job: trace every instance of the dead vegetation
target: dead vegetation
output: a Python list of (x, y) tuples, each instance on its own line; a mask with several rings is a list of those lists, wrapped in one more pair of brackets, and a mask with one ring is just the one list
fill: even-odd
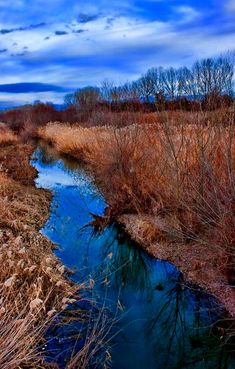
[(120, 128), (113, 126), (111, 122), (107, 122), (107, 126), (86, 128), (57, 124), (51, 124), (39, 130), (39, 136), (53, 144), (58, 151), (71, 155), (83, 161), (95, 175), (97, 183), (103, 191), (109, 206), (106, 216), (111, 220), (118, 220), (125, 224), (129, 233), (153, 255), (176, 263), (185, 273), (190, 280), (196, 282), (220, 298), (231, 314), (235, 315), (234, 304), (234, 265), (235, 219), (234, 215), (235, 195), (235, 171), (234, 110), (230, 109), (213, 112), (187, 113), (183, 112), (174, 112), (151, 115), (151, 122), (146, 122), (143, 117), (144, 124), (135, 124)]
[(17, 141), (17, 137), (11, 130), (7, 129), (7, 127), (4, 123), (0, 123), (0, 146), (16, 142)]
[(69, 283), (64, 276), (65, 268), (52, 253), (52, 244), (38, 232), (47, 218), (51, 195), (46, 191), (36, 189), (32, 184), (36, 172), (29, 164), (29, 156), (32, 152), (32, 147), (17, 143), (15, 136), (9, 132), (5, 131), (0, 133), (1, 148), (0, 155), (1, 170), (0, 175), (0, 259), (1, 263), (0, 278), (0, 369), (29, 368), (42, 368), (47, 367), (38, 349), (46, 327), (54, 315), (60, 312), (69, 302), (71, 297), (78, 288)]

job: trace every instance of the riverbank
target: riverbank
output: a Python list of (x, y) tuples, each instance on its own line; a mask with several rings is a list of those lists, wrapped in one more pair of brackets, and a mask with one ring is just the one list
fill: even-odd
[(1, 262), (0, 279), (0, 369), (19, 368), (47, 368), (52, 367), (45, 363), (38, 347), (43, 343), (43, 334), (55, 315), (64, 309), (71, 300), (79, 288), (68, 281), (64, 274), (66, 269), (53, 254), (53, 244), (41, 234), (40, 230), (49, 216), (51, 194), (47, 191), (35, 187), (34, 182), (37, 172), (29, 163), (31, 155), (34, 149), (31, 145), (21, 143), (15, 135), (3, 127), (0, 132), (0, 258)]
[[(222, 323), (217, 321), (224, 316), (220, 305), (216, 299), (199, 289), (187, 284), (183, 285), (182, 273), (173, 264), (150, 257), (128, 237), (121, 227), (114, 224), (94, 232), (94, 227), (86, 226), (94, 220), (92, 214), (103, 214), (107, 203), (94, 183), (94, 179), (76, 159), (60, 154), (50, 146), (40, 141), (33, 157), (33, 164), (38, 171), (37, 185), (53, 191), (50, 217), (42, 232), (50, 239), (56, 241), (60, 246), (56, 253), (66, 266), (74, 271), (72, 278), (76, 281), (91, 279), (93, 298), (97, 306), (101, 306), (111, 324), (102, 324), (106, 338), (110, 343), (107, 352), (105, 345), (100, 349), (108, 355), (111, 369), (144, 369), (156, 369), (156, 364), (165, 369), (178, 368), (183, 356), (184, 364), (180, 367), (188, 367), (192, 361), (194, 367), (200, 368), (202, 360), (204, 366), (213, 367), (218, 361), (228, 368), (232, 367), (230, 363), (230, 345), (220, 345), (226, 341), (222, 339)], [(59, 363), (64, 361), (66, 356), (60, 342), (66, 342), (68, 337), (72, 349), (74, 343), (79, 344), (79, 327), (73, 322), (64, 329), (53, 330), (51, 337), (54, 343), (51, 348), (52, 354)], [(103, 368), (103, 355), (93, 356), (97, 368)], [(95, 336), (100, 336), (101, 328), (100, 324)], [(197, 351), (192, 343), (197, 341)], [(91, 316), (97, 317), (94, 310)]]
[(97, 184), (103, 193), (109, 206), (106, 213), (106, 222), (115, 220), (121, 222), (133, 239), (139, 242), (145, 250), (155, 257), (172, 262), (183, 271), (186, 279), (202, 287), (217, 297), (234, 318), (235, 315), (234, 270), (234, 254), (233, 250), (235, 221), (233, 213), (234, 203), (234, 136), (233, 121), (226, 126), (211, 124), (189, 124), (185, 125), (172, 122), (142, 126), (134, 125), (123, 128), (117, 128), (108, 126), (85, 128), (60, 124), (50, 124), (38, 131), (39, 137), (50, 143), (61, 153), (70, 155), (83, 162), (94, 175)]

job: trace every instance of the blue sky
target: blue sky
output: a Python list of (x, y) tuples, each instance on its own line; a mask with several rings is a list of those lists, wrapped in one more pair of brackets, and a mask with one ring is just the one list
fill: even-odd
[[(149, 68), (155, 66), (170, 66), (191, 65), (195, 59), (215, 55), (231, 50), (235, 47), (235, 0), (167, 0), (88, 0), (84, 1), (72, 0), (0, 0), (0, 57), (1, 69), (0, 84), (8, 84), (25, 83), (17, 89), (15, 85), (12, 92), (4, 92), (4, 85), (0, 90), (0, 106), (12, 102), (19, 104), (36, 100), (62, 102), (64, 91), (92, 84), (99, 84), (106, 78), (111, 79), (116, 83), (120, 83), (137, 78)], [(32, 91), (24, 84), (36, 82), (48, 84), (51, 87), (39, 88), (39, 92)], [(62, 86), (61, 90), (57, 88), (50, 85)]]

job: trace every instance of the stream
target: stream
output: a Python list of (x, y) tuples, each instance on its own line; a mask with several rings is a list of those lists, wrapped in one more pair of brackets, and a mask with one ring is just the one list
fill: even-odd
[[(54, 252), (66, 267), (74, 271), (67, 276), (78, 284), (85, 283), (91, 287), (79, 292), (81, 297), (76, 306), (77, 310), (85, 311), (90, 324), (82, 323), (76, 317), (66, 325), (56, 325), (48, 331), (46, 353), (47, 361), (56, 361), (60, 368), (64, 368), (72, 352), (82, 350), (89, 332), (93, 332), (98, 338), (98, 348), (88, 360), (87, 368), (138, 369), (199, 369), (231, 369), (235, 367), (234, 362), (226, 346), (222, 345), (214, 325), (219, 318), (222, 310), (216, 299), (200, 290), (184, 283), (181, 272), (170, 263), (151, 258), (136, 245), (123, 231), (120, 226), (114, 225), (108, 227), (100, 233), (95, 233), (92, 226), (87, 224), (93, 220), (91, 213), (102, 215), (107, 205), (104, 198), (95, 185), (91, 176), (74, 160), (61, 157), (49, 146), (43, 145), (37, 147), (31, 162), (38, 172), (37, 187), (50, 190), (53, 195), (49, 218), (41, 232), (58, 246)], [(68, 312), (73, 311), (74, 307), (67, 307)]]

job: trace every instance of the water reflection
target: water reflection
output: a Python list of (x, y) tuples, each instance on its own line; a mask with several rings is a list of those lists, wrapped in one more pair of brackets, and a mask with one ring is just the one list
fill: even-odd
[[(60, 247), (56, 253), (68, 267), (74, 270), (72, 279), (79, 282), (93, 280), (93, 290), (84, 292), (84, 298), (95, 301), (95, 307), (85, 300), (78, 302), (76, 308), (81, 308), (81, 304), (85, 304), (82, 308), (90, 314), (89, 321), (95, 322), (101, 306), (109, 320), (115, 320), (110, 329), (107, 339), (111, 345), (112, 362), (111, 367), (115, 369), (132, 369), (222, 368), (232, 368), (234, 364), (230, 355), (222, 345), (213, 327), (221, 312), (219, 306), (213, 298), (196, 289), (184, 285), (180, 271), (169, 263), (153, 260), (134, 244), (119, 227), (114, 225), (106, 229), (100, 234), (94, 234), (92, 227), (85, 226), (92, 220), (91, 213), (102, 215), (106, 206), (104, 199), (96, 188), (91, 179), (77, 163), (67, 158), (62, 160), (51, 148), (40, 148), (35, 153), (33, 162), (39, 173), (37, 181), (38, 186), (51, 189), (54, 195), (51, 207), (50, 217), (42, 232)], [(54, 331), (50, 332), (51, 352), (55, 353), (62, 367), (62, 360), (66, 361), (71, 348), (76, 344), (76, 350), (81, 349), (84, 338), (91, 326), (82, 325), (75, 319), (73, 323), (62, 328), (54, 327)], [(90, 363), (90, 367), (102, 367), (104, 357), (100, 353), (99, 360)], [(79, 334), (81, 339), (77, 339)]]

